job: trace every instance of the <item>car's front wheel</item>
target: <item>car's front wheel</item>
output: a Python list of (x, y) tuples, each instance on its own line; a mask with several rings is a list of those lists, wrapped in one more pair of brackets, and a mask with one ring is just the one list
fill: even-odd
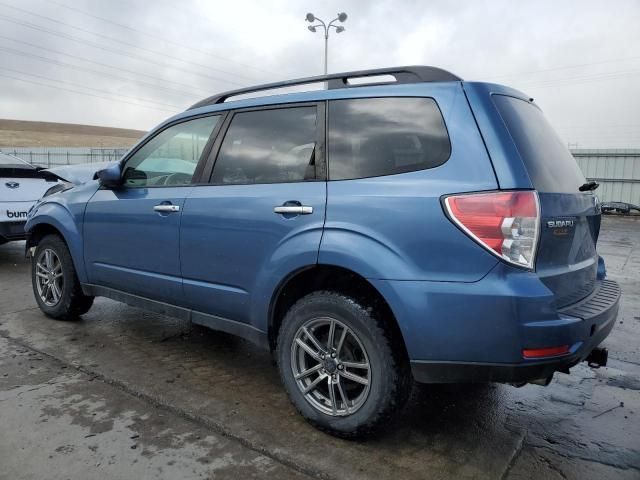
[(94, 297), (84, 295), (79, 282), (70, 253), (64, 241), (57, 235), (47, 235), (39, 243), (35, 250), (32, 260), (32, 285), (36, 301), (39, 307), (46, 315), (56, 319), (72, 320), (87, 312), (91, 308)]
[(336, 292), (320, 291), (306, 296), (293, 305), (286, 315), (279, 333), (277, 355), (281, 377), (290, 399), (305, 418), (317, 427), (332, 434), (344, 437), (361, 436), (381, 426), (402, 409), (408, 397), (412, 382), (410, 371), (389, 330), (373, 309), (355, 299)]

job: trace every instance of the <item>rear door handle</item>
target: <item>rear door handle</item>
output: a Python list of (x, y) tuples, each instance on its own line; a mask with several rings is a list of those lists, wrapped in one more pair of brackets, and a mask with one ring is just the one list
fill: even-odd
[(162, 213), (168, 213), (179, 212), (180, 210), (180, 206), (178, 205), (165, 204), (161, 204), (153, 207), (154, 211)]
[(305, 215), (313, 213), (313, 207), (311, 206), (283, 205), (285, 206), (277, 206), (273, 208), (274, 213), (281, 214), (296, 214)]

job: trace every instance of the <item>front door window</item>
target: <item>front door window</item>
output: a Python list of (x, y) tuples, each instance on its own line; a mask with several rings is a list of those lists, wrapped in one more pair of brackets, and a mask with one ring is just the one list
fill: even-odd
[(190, 184), (197, 165), (203, 150), (220, 118), (216, 115), (197, 119), (181, 123), (168, 128), (160, 133), (150, 140), (128, 159), (124, 167), (124, 184), (128, 187), (177, 186)]

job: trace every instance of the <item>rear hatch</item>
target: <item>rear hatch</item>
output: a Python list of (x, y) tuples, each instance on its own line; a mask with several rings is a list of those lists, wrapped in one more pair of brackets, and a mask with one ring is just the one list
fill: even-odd
[(600, 226), (600, 210), (597, 198), (591, 191), (581, 192), (580, 188), (586, 182), (575, 160), (550, 125), (539, 108), (531, 102), (511, 96), (494, 94), (493, 100), (516, 147), (533, 186), (538, 191), (541, 215), (539, 243), (535, 265), (536, 272), (545, 284), (555, 295), (555, 303), (558, 308), (577, 302), (587, 296), (594, 288), (597, 276), (598, 258), (596, 247)]

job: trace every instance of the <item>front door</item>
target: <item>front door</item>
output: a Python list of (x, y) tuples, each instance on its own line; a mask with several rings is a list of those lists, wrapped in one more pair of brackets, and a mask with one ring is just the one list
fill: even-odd
[(180, 274), (179, 243), (179, 226), (185, 199), (193, 187), (192, 181), (196, 167), (214, 129), (219, 120), (220, 116), (208, 116), (182, 122), (164, 129), (149, 140), (123, 162), (123, 187), (113, 190), (100, 188), (87, 205), (84, 224), (84, 240), (85, 262), (90, 283), (108, 287), (149, 298), (173, 304), (180, 304), (183, 299)]
[(215, 162), (209, 185), (195, 186), (186, 199), (181, 223), (181, 256), (185, 298), (189, 306), (197, 311), (256, 326), (251, 314), (252, 309), (264, 312), (272, 286), (286, 274), (301, 265), (316, 264), (325, 215), (326, 193), (323, 154), (324, 135), (322, 105), (311, 104), (236, 112), (231, 119), (227, 131), (212, 152)]

